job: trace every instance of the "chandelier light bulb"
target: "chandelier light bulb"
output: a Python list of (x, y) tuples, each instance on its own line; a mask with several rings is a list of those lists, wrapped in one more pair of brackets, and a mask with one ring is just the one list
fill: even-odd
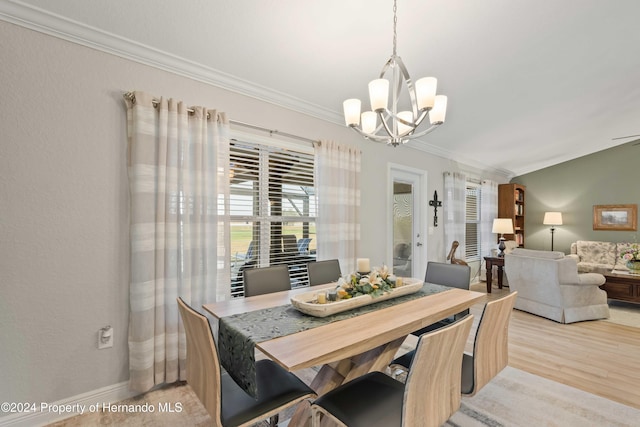
[(436, 95), (433, 109), (429, 112), (430, 122), (433, 125), (438, 125), (444, 123), (446, 114), (447, 106), (447, 96), (443, 95)]
[(377, 114), (372, 111), (362, 112), (361, 118), (362, 128), (363, 132), (371, 134), (375, 132), (377, 124)]
[(343, 106), (345, 121), (347, 126), (355, 126), (359, 125), (360, 121), (361, 101), (358, 99), (348, 99), (343, 102)]
[(384, 111), (387, 107), (389, 90), (389, 81), (383, 78), (379, 78), (381, 79), (376, 79), (370, 82), (368, 86), (371, 105), (371, 109), (376, 112), (380, 111)]
[(426, 77), (420, 79), (416, 81), (415, 86), (416, 91), (417, 105), (419, 110), (431, 109), (434, 105), (436, 93), (437, 85), (437, 79), (433, 77)]

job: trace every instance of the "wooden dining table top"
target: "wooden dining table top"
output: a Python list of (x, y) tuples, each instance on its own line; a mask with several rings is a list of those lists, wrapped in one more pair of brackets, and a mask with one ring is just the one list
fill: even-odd
[[(406, 336), (413, 332), (447, 317), (465, 310), (483, 297), (483, 293), (454, 288), (448, 290), (364, 314), (284, 336), (256, 343), (256, 348), (286, 369), (292, 371), (347, 359)], [(204, 309), (218, 319), (236, 314), (289, 304), (293, 295), (314, 290), (327, 288), (327, 284), (244, 298), (240, 298), (202, 305)]]

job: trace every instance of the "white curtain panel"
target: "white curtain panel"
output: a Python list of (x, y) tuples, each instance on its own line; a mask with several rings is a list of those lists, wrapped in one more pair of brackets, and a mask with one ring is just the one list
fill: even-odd
[(176, 100), (160, 98), (154, 103), (154, 98), (147, 93), (136, 92), (127, 98), (128, 141), (129, 147), (130, 219), (131, 260), (129, 346), (130, 389), (137, 391), (147, 391), (155, 385), (185, 379), (186, 342), (175, 299), (179, 296), (196, 309), (201, 310), (202, 304), (230, 298), (229, 254), (224, 250), (230, 240), (229, 215), (229, 151), (228, 122), (224, 113), (200, 107), (188, 107)]
[(492, 231), (493, 219), (498, 217), (498, 183), (488, 180), (481, 181), (481, 183), (480, 230), (481, 247), (480, 256), (483, 257), (491, 255), (491, 250), (497, 248), (496, 236)]
[(459, 241), (458, 253), (465, 254), (465, 248), (466, 194), (466, 175), (456, 172), (444, 172), (444, 187), (445, 193), (443, 202), (444, 214), (444, 226), (445, 248), (449, 248), (453, 241)]
[(360, 238), (360, 222), (359, 218), (360, 204), (360, 183), (361, 155), (360, 151), (331, 141), (321, 141), (315, 148), (315, 175), (316, 191), (318, 202), (318, 213), (316, 222), (317, 232), (317, 260), (339, 259), (343, 274), (355, 271)]

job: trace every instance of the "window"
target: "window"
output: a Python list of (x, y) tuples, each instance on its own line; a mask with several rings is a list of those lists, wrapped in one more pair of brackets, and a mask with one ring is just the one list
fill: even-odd
[(305, 152), (248, 142), (232, 140), (230, 150), (231, 273), (231, 286), (232, 296), (243, 295), (243, 269), (281, 264), (289, 265), (292, 287), (307, 286), (308, 282), (306, 263), (315, 260), (315, 230), (316, 202), (314, 188), (314, 158), (312, 150)]
[(465, 258), (467, 262), (480, 260), (480, 204), (481, 190), (478, 183), (467, 181), (466, 186), (465, 230)]

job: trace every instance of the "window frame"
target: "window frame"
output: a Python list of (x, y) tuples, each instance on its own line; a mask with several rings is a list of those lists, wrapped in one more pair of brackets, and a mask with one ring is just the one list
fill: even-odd
[[(480, 256), (482, 243), (481, 240), (481, 200), (482, 194), (480, 182), (467, 179), (465, 183), (465, 261), (470, 262), (481, 261), (481, 256)], [(470, 239), (468, 231), (471, 224), (475, 224), (475, 245)], [(471, 209), (470, 210), (471, 199), (471, 192), (475, 192), (475, 209)], [(474, 211), (475, 210), (475, 218), (471, 218), (470, 213)]]
[[(246, 174), (248, 179), (242, 183), (233, 183), (234, 174), (230, 173), (230, 218), (231, 228), (240, 223), (251, 224), (250, 240), (246, 242), (247, 252), (253, 241), (259, 242), (253, 249), (250, 260), (238, 256), (234, 251), (233, 231), (230, 238), (231, 261), (231, 296), (241, 296), (245, 293), (241, 272), (246, 268), (263, 267), (285, 263), (289, 266), (293, 287), (308, 286), (306, 263), (315, 260), (315, 241), (311, 250), (304, 252), (299, 251), (302, 238), (314, 238), (317, 213), (317, 200), (315, 192), (315, 155), (313, 147), (270, 138), (266, 139), (255, 135), (240, 132), (231, 134), (230, 143), (230, 163)], [(252, 198), (244, 208), (253, 209), (251, 214), (234, 212), (234, 208), (241, 209), (242, 200), (235, 206), (233, 200), (234, 195), (243, 194)], [(295, 224), (295, 245), (291, 237), (291, 224)], [(290, 173), (294, 181), (287, 183), (283, 178)], [(310, 185), (301, 185), (304, 181), (311, 179)], [(248, 187), (243, 192), (240, 186), (247, 183)], [(243, 157), (242, 149), (247, 153)], [(301, 215), (291, 215), (296, 212)]]

